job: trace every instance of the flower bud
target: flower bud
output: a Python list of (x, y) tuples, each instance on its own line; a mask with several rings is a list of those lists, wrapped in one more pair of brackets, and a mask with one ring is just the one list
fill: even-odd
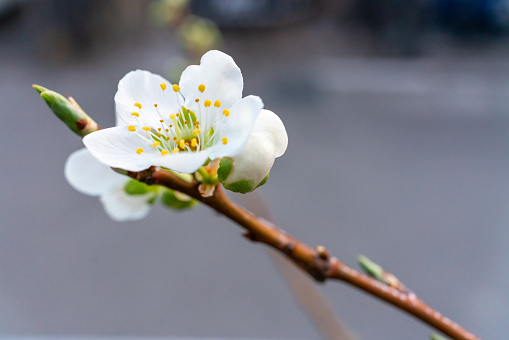
[(33, 84), (33, 87), (41, 96), (49, 107), (57, 117), (69, 127), (73, 132), (82, 137), (99, 129), (98, 124), (90, 118), (72, 98), (68, 99), (56, 92), (47, 89), (41, 86)]
[(218, 179), (227, 190), (242, 193), (247, 193), (266, 183), (271, 169), (276, 158), (284, 154), (287, 146), (288, 140), (287, 134), (284, 125), (277, 115), (268, 110), (262, 110), (256, 121), (249, 139), (243, 150), (235, 156), (222, 158), (220, 164), (218, 171)]

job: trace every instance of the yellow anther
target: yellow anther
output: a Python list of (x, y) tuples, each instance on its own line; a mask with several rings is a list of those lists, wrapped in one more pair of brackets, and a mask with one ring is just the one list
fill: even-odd
[(230, 115), (230, 111), (228, 109), (224, 109), (226, 110), (223, 110), (223, 115), (227, 117)]
[(177, 153), (181, 150), (178, 148), (174, 148), (172, 152), (175, 153)]
[(137, 148), (136, 153), (139, 154), (140, 154), (144, 152), (143, 148), (139, 147), (141, 148)]
[(158, 131), (161, 131), (161, 128), (157, 128)]
[(188, 124), (188, 122), (189, 121), (185, 120), (184, 124)]
[(196, 147), (197, 145), (197, 139), (195, 138), (194, 137), (191, 141), (191, 145), (192, 147)]
[(159, 121), (162, 123), (164, 123), (164, 120), (162, 119)]
[(159, 133), (158, 132), (157, 137), (161, 137), (163, 135)]
[(168, 137), (167, 135), (166, 140), (169, 141), (170, 139), (169, 135)]
[(189, 146), (189, 142), (185, 142), (185, 145), (188, 146)]
[(180, 140), (179, 145), (181, 149), (185, 149), (185, 142), (182, 138), (182, 140)]
[(169, 132), (169, 129), (165, 129), (166, 132)]
[(200, 122), (199, 121), (195, 121), (194, 123), (195, 125), (199, 125)]
[(211, 105), (211, 101), (209, 100), (205, 100), (204, 103), (205, 108), (206, 107), (210, 107)]
[(128, 130), (132, 132), (135, 132), (136, 131), (136, 127), (132, 125), (130, 126), (128, 126)]
[(193, 130), (193, 135), (196, 136), (200, 134), (201, 132), (201, 130), (200, 129), (197, 129)]
[(158, 104), (153, 104), (155, 105), (153, 106), (157, 108), (158, 106)]
[(169, 151), (167, 150), (162, 150), (161, 152), (161, 156), (163, 156), (169, 154)]
[(222, 138), (222, 143), (226, 145), (227, 143), (227, 137), (223, 137), (225, 138)]
[(139, 113), (137, 112), (133, 112), (132, 111), (131, 116), (134, 116), (139, 117)]
[(179, 117), (180, 115), (180, 113), (178, 113), (177, 112), (176, 117)]
[(180, 89), (179, 85), (175, 84), (172, 86), (174, 92), (179, 92), (180, 90)]
[(205, 90), (205, 85), (202, 84), (198, 86), (198, 89), (202, 94)]
[(134, 103), (134, 106), (138, 107), (140, 110), (142, 107), (143, 106), (139, 103)]
[(174, 126), (172, 125), (171, 123), (169, 126), (170, 128)]
[(176, 115), (174, 114), (170, 114), (169, 118), (173, 120), (176, 119)]
[(177, 139), (177, 137), (173, 137), (173, 140), (176, 141)]
[(161, 83), (160, 86), (163, 91), (166, 90), (167, 86), (166, 83)]
[(152, 146), (153, 147), (155, 148), (156, 147), (160, 145), (160, 142), (157, 142), (157, 141), (153, 143)]
[(197, 99), (196, 97), (195, 102), (198, 103), (199, 101), (198, 97)]
[(221, 106), (221, 102), (218, 100), (217, 99), (214, 103), (214, 106), (218, 108)]
[(151, 131), (151, 128), (149, 127), (142, 127), (143, 130), (147, 131)]

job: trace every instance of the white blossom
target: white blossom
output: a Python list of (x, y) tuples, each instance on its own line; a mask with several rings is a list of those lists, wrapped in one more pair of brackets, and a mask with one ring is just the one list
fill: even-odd
[(117, 126), (89, 134), (83, 140), (84, 144), (97, 159), (108, 166), (134, 171), (139, 171), (152, 166), (162, 166), (181, 173), (193, 173), (209, 159), (235, 156), (242, 151), (248, 140), (255, 122), (263, 106), (261, 99), (255, 96), (242, 97), (243, 81), (241, 71), (230, 56), (218, 51), (209, 51), (202, 57), (200, 65), (189, 66), (182, 74), (179, 85), (174, 85), (160, 76), (140, 70), (130, 72), (119, 82), (118, 91), (115, 97), (117, 121)]

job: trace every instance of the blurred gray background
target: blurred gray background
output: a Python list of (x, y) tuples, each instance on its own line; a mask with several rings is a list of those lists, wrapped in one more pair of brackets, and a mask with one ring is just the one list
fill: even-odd
[[(364, 254), (385, 266), (433, 307), (484, 339), (507, 339), (509, 307), (509, 55), (507, 1), (428, 1), (367, 0), (331, 1), (208, 1), (194, 1), (191, 6), (194, 13), (214, 19), (224, 35), (221, 49), (232, 56), (243, 71), (246, 95), (256, 94), (284, 120), (289, 137), (288, 151), (275, 162), (268, 184), (260, 189), (278, 225), (310, 245), (323, 245), (352, 267), (358, 254)], [(172, 28), (154, 25), (149, 14), (150, 1), (4, 1), (0, 1), (0, 113), (2, 118), (0, 178), (0, 337), (23, 336), (134, 336), (287, 339), (319, 339), (319, 334), (298, 306), (261, 245), (245, 242), (238, 227), (202, 205), (191, 212), (174, 213), (158, 205), (143, 221), (118, 224), (109, 220), (97, 198), (80, 195), (66, 183), (62, 171), (67, 156), (83, 144), (56, 119), (31, 87), (33, 82), (74, 97), (104, 128), (114, 124), (114, 96), (118, 82), (128, 71), (139, 68), (166, 75), (172, 62), (185, 54)], [(345, 324), (361, 339), (426, 339), (431, 329), (410, 317), (342, 283), (330, 282), (319, 287)]]

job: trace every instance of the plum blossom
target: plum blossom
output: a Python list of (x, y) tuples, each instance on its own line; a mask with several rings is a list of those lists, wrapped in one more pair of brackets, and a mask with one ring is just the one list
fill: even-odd
[(115, 96), (117, 126), (91, 133), (82, 140), (94, 157), (106, 165), (131, 171), (140, 171), (152, 166), (159, 166), (183, 173), (193, 173), (208, 160), (239, 155), (247, 143), (256, 120), (263, 107), (261, 99), (255, 95), (242, 98), (243, 82), (241, 71), (231, 57), (219, 51), (209, 51), (201, 59), (200, 65), (189, 66), (182, 74), (179, 84), (173, 85), (165, 79), (148, 71), (138, 70), (130, 72), (119, 82), (118, 91)]

